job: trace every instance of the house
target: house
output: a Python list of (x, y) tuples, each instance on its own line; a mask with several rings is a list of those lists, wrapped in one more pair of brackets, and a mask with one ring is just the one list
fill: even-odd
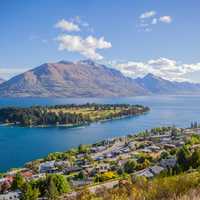
[(60, 160), (62, 161), (56, 161), (55, 163), (55, 167), (69, 167), (70, 166), (70, 162), (67, 160), (63, 161), (65, 160)]
[(33, 175), (33, 172), (31, 171), (23, 171), (25, 172), (21, 172), (21, 175), (27, 180), (31, 179)]
[(171, 168), (175, 166), (177, 161), (176, 158), (172, 157), (172, 158), (163, 159), (160, 161), (160, 165), (165, 168)]
[(113, 156), (113, 154), (111, 153), (106, 153), (108, 154), (104, 154), (104, 158), (112, 158)]
[(171, 137), (165, 137), (161, 139), (161, 142), (162, 144), (169, 143), (173, 140), (172, 139)]
[(95, 147), (92, 147), (91, 150), (92, 153), (95, 153), (104, 151), (106, 148), (105, 146), (99, 146)]
[(45, 178), (46, 177), (45, 173), (38, 173), (40, 174), (36, 174), (31, 177), (31, 180), (37, 180), (41, 178)]
[(79, 187), (89, 185), (93, 183), (93, 179), (87, 179), (85, 180), (72, 180), (71, 183), (73, 186), (74, 187)]
[(13, 192), (9, 192), (4, 194), (0, 194), (0, 200), (19, 200), (20, 198), (21, 192), (19, 191), (11, 191)]
[(119, 160), (117, 164), (119, 165), (117, 166), (121, 166), (120, 167), (124, 165), (128, 160), (129, 159), (122, 159), (124, 160)]
[(155, 165), (155, 166), (150, 167), (136, 172), (134, 175), (139, 176), (143, 176), (147, 178), (152, 178), (156, 175), (160, 174), (164, 169), (163, 167)]
[(74, 172), (78, 172), (82, 170), (82, 167), (74, 166), (73, 166), (66, 168), (64, 171), (65, 174), (68, 174)]
[(152, 151), (150, 149), (146, 148), (139, 150), (144, 153), (152, 153)]
[(7, 184), (12, 184), (13, 180), (13, 177), (11, 176), (7, 176), (3, 178), (0, 178), (0, 185)]
[(128, 147), (132, 150), (136, 150), (137, 143), (133, 141), (132, 141), (128, 143)]
[(152, 145), (147, 148), (153, 152), (157, 152), (160, 151), (160, 147), (155, 145)]
[(150, 166), (149, 170), (153, 175), (157, 175), (161, 173), (164, 169), (163, 167), (156, 165), (151, 167)]
[(164, 143), (164, 148), (167, 149), (171, 149), (176, 148), (176, 145), (172, 144), (167, 144), (169, 143), (165, 144)]
[(99, 173), (103, 173), (108, 171), (110, 169), (110, 165), (107, 163), (101, 163), (103, 164), (99, 164), (96, 168), (95, 166), (95, 171)]
[(39, 167), (39, 172), (42, 173), (51, 173), (54, 169), (55, 171), (55, 161), (49, 161), (47, 162), (41, 163)]
[(100, 161), (104, 159), (104, 157), (102, 156), (97, 157), (95, 159), (96, 161)]
[(79, 159), (84, 158), (86, 154), (85, 153), (81, 153), (75, 156)]
[(120, 150), (122, 153), (129, 153), (130, 151), (131, 150), (127, 147), (123, 148)]
[(154, 176), (152, 172), (149, 171), (149, 169), (145, 169), (143, 170), (138, 171), (133, 175), (138, 176), (143, 176), (147, 178), (152, 178)]

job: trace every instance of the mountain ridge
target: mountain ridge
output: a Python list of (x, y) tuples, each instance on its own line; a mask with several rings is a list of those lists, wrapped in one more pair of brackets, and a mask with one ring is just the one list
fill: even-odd
[(159, 77), (153, 74), (150, 73), (148, 74), (142, 78), (136, 78), (135, 81), (142, 87), (147, 89), (150, 93), (155, 94), (200, 94), (200, 84), (196, 83), (186, 82), (187, 81), (182, 82), (172, 81)]
[(6, 81), (2, 78), (0, 78), (0, 84), (4, 82)]
[(111, 97), (143, 95), (147, 92), (141, 87), (132, 79), (124, 76), (121, 72), (114, 69), (109, 68), (104, 65), (98, 64), (90, 60), (89, 60), (74, 62), (62, 61), (55, 63), (45, 63), (33, 69), (16, 76), (7, 81), (0, 85), (0, 96), (7, 97)]
[(124, 76), (121, 72), (113, 68), (108, 67), (102, 64), (97, 63), (92, 60), (82, 60), (75, 62), (62, 60), (56, 63), (45, 63), (37, 67), (16, 76), (0, 84), (0, 96), (3, 97), (79, 97), (127, 97), (143, 95), (164, 94), (200, 94), (200, 84), (187, 82), (179, 82), (167, 80), (150, 73), (141, 78), (132, 79), (132, 78)]

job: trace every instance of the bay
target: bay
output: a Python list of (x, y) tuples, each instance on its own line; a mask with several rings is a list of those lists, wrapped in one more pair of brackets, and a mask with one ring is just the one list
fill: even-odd
[(89, 102), (100, 103), (120, 103), (139, 104), (149, 106), (151, 110), (149, 113), (143, 115), (99, 123), (94, 123), (88, 126), (72, 128), (59, 127), (39, 128), (17, 127), (10, 127), (0, 126), (0, 171), (4, 171), (10, 168), (23, 166), (25, 162), (45, 156), (51, 152), (60, 151), (64, 151), (72, 147), (78, 146), (79, 144), (92, 143), (103, 139), (130, 134), (136, 133), (139, 131), (155, 127), (162, 126), (175, 125), (179, 127), (186, 127), (190, 125), (191, 121), (200, 121), (200, 96), (142, 96), (144, 97), (120, 98), (83, 98), (79, 99), (67, 98), (58, 99), (50, 98), (18, 98), (14, 99), (4, 98), (0, 98), (0, 106), (17, 106), (46, 105), (51, 105), (73, 103), (81, 104)]

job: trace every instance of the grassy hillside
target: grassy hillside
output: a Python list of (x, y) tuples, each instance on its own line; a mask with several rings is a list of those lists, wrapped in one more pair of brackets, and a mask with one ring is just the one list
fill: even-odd
[[(133, 181), (129, 180), (123, 181), (116, 187), (112, 189), (102, 189), (98, 191), (94, 194), (90, 193), (86, 188), (80, 191), (78, 196), (74, 199), (79, 200), (108, 200), (106, 199), (115, 200), (195, 200), (200, 199), (199, 190), (200, 192), (200, 172), (198, 171), (189, 173), (185, 173), (173, 176), (161, 177), (154, 178), (153, 180), (149, 180), (143, 177), (139, 177)], [(65, 199), (64, 197), (60, 199)]]

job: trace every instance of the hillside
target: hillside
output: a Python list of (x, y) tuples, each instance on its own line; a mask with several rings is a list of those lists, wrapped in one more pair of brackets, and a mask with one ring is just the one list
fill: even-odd
[(97, 64), (90, 60), (85, 60), (74, 63), (63, 61), (56, 63), (47, 63), (33, 69), (17, 76), (16, 76), (0, 85), (0, 96), (7, 97), (109, 97), (128, 96), (143, 95), (147, 93), (145, 90), (131, 79), (126, 77), (120, 72), (114, 69), (109, 68), (103, 65)]

